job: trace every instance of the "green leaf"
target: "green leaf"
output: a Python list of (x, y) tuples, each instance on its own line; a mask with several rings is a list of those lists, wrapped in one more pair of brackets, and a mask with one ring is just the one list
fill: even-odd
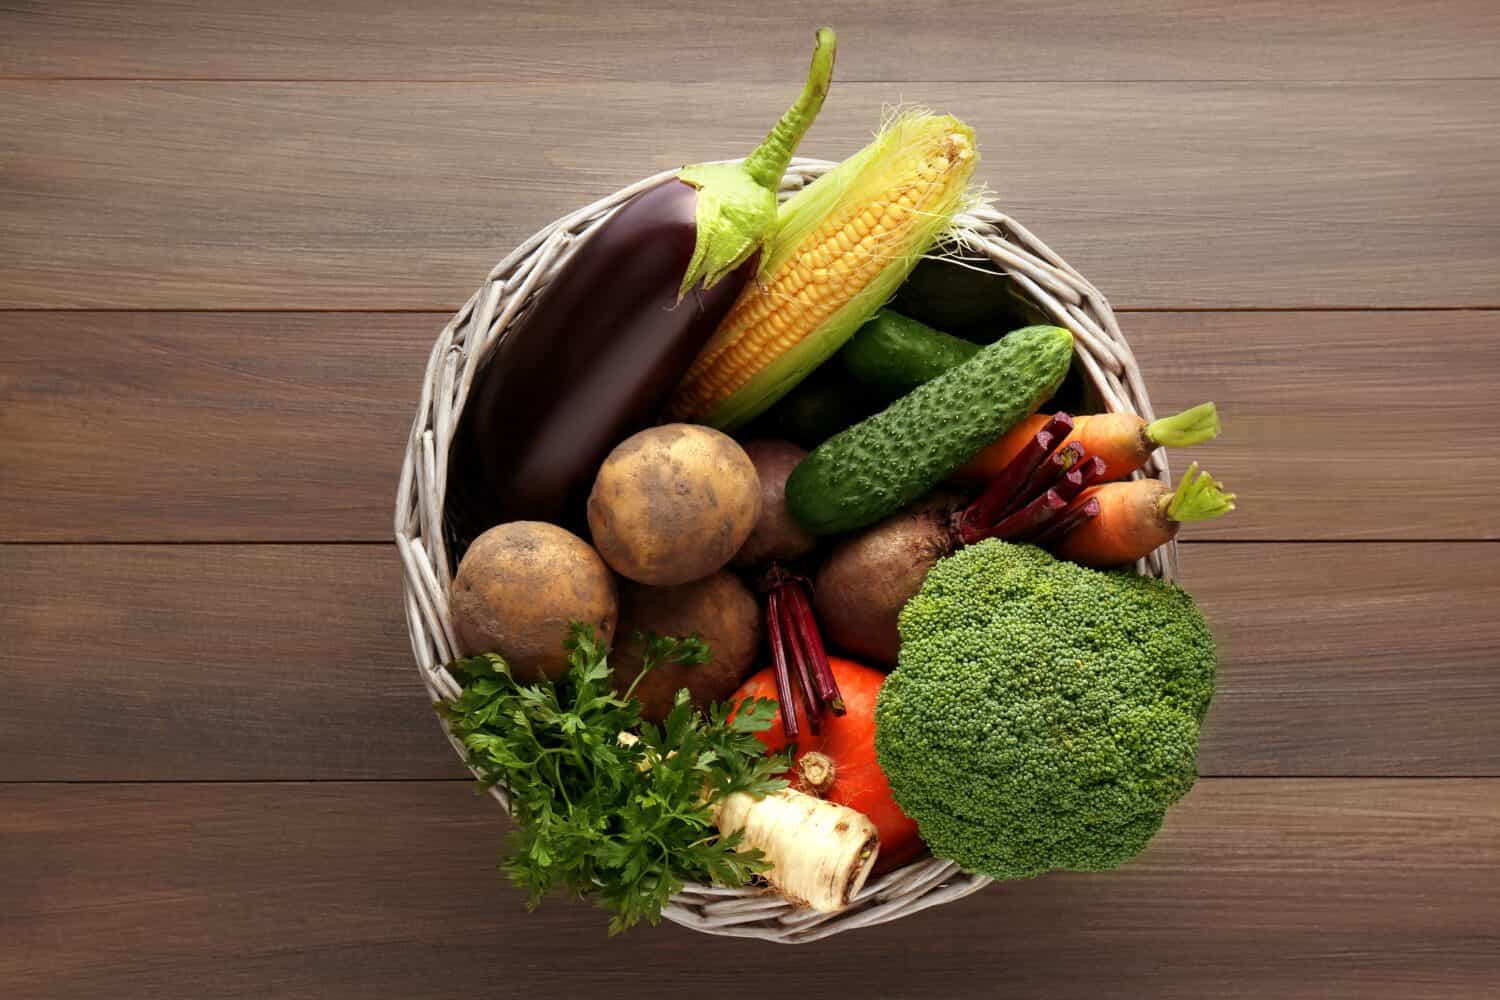
[[(718, 798), (735, 790), (761, 796), (784, 786), (790, 751), (768, 756), (754, 735), (775, 721), (775, 701), (746, 702), (731, 723), (729, 705), (715, 705), (700, 714), (682, 690), (662, 724), (642, 724), (640, 702), (613, 691), (605, 648), (590, 628), (574, 623), (567, 641), (569, 669), (560, 681), (518, 685), (501, 657), (487, 655), (460, 660), (449, 668), (464, 686), (457, 699), (436, 709), (470, 753), (470, 763), (486, 782), (507, 787), (519, 828), (501, 868), (527, 892), (531, 907), (552, 891), (593, 898), (612, 913), (612, 934), (641, 922), (656, 923), (666, 902), (689, 880), (739, 886), (766, 866), (756, 852), (737, 852), (738, 837), (719, 838), (713, 835), (712, 816)], [(662, 663), (706, 663), (710, 650), (699, 638), (647, 637), (646, 670)], [(620, 742), (621, 733), (636, 733), (636, 741)]]

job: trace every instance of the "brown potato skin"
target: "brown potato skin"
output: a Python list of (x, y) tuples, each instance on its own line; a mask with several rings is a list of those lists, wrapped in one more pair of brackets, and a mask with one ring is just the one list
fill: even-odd
[(636, 632), (678, 636), (696, 634), (708, 644), (714, 655), (710, 661), (701, 665), (668, 664), (657, 666), (641, 680), (633, 695), (642, 702), (644, 719), (659, 722), (670, 711), (677, 689), (687, 687), (694, 703), (701, 709), (732, 694), (756, 666), (762, 630), (762, 613), (758, 602), (748, 588), (730, 571), (720, 571), (703, 579), (672, 587), (653, 588), (626, 581), (620, 588), (620, 620), (618, 632), (621, 637), (610, 657), (615, 688), (623, 694), (642, 669), (645, 643), (634, 638)]
[(450, 588), (452, 622), (463, 656), (493, 651), (505, 659), (517, 679), (526, 682), (558, 678), (567, 670), (567, 653), (563, 644), (573, 620), (592, 625), (605, 644), (612, 640), (619, 612), (614, 580), (605, 564), (586, 542), (562, 528), (542, 522), (520, 521), (495, 526), (481, 534), (466, 551)]
[(744, 568), (762, 567), (776, 561), (795, 559), (812, 551), (817, 545), (817, 536), (806, 530), (790, 513), (785, 500), (785, 484), (792, 471), (809, 453), (789, 441), (770, 439), (758, 439), (744, 444), (744, 449), (756, 468), (761, 489), (761, 513), (749, 537), (734, 557), (733, 565)]
[(596, 549), (610, 567), (629, 579), (652, 586), (671, 586), (701, 579), (724, 567), (750, 535), (760, 514), (760, 488), (754, 465), (741, 447), (727, 435), (707, 427), (685, 424), (668, 424), (641, 431), (614, 448), (601, 467), (587, 503), (588, 522)]
[(922, 500), (839, 544), (820, 569), (814, 582), (814, 605), (824, 638), (837, 648), (886, 670), (895, 667), (900, 645), (896, 619), (907, 601), (917, 593), (933, 565), (954, 549), (949, 521), (958, 499), (942, 493)]

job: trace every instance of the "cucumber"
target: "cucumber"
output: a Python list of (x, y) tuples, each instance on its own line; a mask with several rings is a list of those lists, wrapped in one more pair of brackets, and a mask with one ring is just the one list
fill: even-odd
[(855, 379), (893, 399), (972, 358), (980, 349), (979, 345), (950, 335), (888, 309), (881, 309), (840, 350), (839, 358), (845, 370)]
[(845, 429), (879, 411), (890, 401), (889, 397), (882, 397), (861, 384), (851, 382), (837, 366), (825, 363), (774, 405), (745, 430), (744, 439), (760, 436), (786, 438), (810, 450)]
[(1006, 331), (1030, 324), (1050, 323), (1046, 315), (1022, 294), (1009, 276), (996, 272), (989, 260), (941, 257), (926, 259), (916, 267), (891, 304), (895, 311), (953, 335), (984, 344), (993, 343)]
[(955, 469), (1037, 409), (1054, 393), (1068, 372), (1072, 356), (1072, 335), (1065, 329), (1048, 325), (1020, 329), (982, 350), (970, 360), (913, 390), (879, 413), (826, 440), (798, 465), (784, 486), (790, 512), (803, 526), (820, 535), (859, 529), (893, 513), (936, 487)]

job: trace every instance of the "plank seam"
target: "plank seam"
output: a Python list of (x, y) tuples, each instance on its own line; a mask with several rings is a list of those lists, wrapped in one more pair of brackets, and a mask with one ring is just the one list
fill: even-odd
[[(166, 546), (239, 547), (298, 546), (394, 546), (393, 538), (221, 539), (208, 538), (136, 539), (0, 539), (0, 546), (74, 547), (131, 547)], [(1500, 544), (1500, 538), (1448, 537), (1417, 538), (1268, 538), (1179, 539), (1177, 544), (1189, 546), (1235, 545), (1392, 545)]]
[[(394, 784), (475, 784), (473, 777), (456, 777), (325, 778), (125, 779), (0, 779), (0, 787), (73, 785), (88, 786), (110, 785), (115, 786), (167, 785), (180, 786), (259, 785)], [(1441, 782), (1456, 781), (1500, 781), (1500, 774), (1487, 773), (1430, 775), (1414, 774), (1204, 774), (1197, 776), (1200, 782), (1261, 781), (1327, 781), (1334, 782), (1421, 781)]]

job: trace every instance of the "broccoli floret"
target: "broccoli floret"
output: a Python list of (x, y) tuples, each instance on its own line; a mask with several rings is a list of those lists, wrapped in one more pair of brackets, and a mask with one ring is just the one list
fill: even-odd
[(1160, 826), (1166, 809), (1194, 784), (1199, 726), (1214, 691), (1215, 651), (1212, 636), (1189, 596), (1177, 587), (1126, 572), (1100, 572), (1056, 560), (1039, 549), (991, 540), (968, 548), (940, 562), (901, 613), (899, 666), (881, 687), (876, 710), (878, 758), (900, 806), (916, 821), (933, 854), (998, 879), (1031, 877), (1055, 868), (1095, 871), (1116, 867), (1141, 851)]

